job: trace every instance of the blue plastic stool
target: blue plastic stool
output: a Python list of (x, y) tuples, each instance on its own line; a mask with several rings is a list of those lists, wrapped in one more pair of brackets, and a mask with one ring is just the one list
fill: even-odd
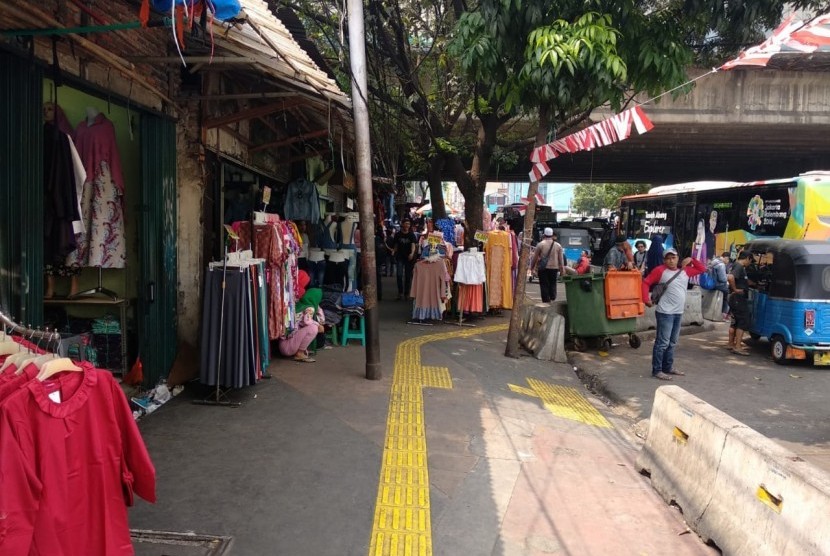
[(346, 314), (341, 324), (342, 328), (342, 340), (341, 345), (346, 346), (350, 339), (360, 339), (362, 347), (366, 345), (365, 334), (365, 320), (363, 315), (354, 315), (359, 321), (359, 331), (352, 331), (350, 328), (350, 320), (352, 315)]

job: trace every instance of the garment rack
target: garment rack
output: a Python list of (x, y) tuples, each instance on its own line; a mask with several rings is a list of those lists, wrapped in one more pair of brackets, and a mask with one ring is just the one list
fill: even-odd
[[(202, 399), (193, 400), (192, 403), (198, 405), (207, 405), (237, 408), (241, 406), (241, 402), (236, 402), (229, 399), (227, 394), (230, 389), (223, 391), (220, 384), (222, 361), (222, 356), (224, 324), (225, 297), (227, 272), (229, 264), (228, 242), (230, 237), (225, 241), (224, 258), (221, 263), (222, 273), (219, 336), (217, 344), (216, 387), (213, 396)], [(240, 264), (242, 261), (231, 262), (232, 268), (237, 268), (239, 272), (244, 270), (245, 265)], [(218, 267), (219, 263), (210, 262), (208, 267), (211, 269)]]
[(0, 311), (0, 323), (2, 323), (4, 331), (9, 331), (15, 333), (28, 340), (37, 340), (38, 342), (46, 341), (48, 346), (50, 342), (60, 342), (61, 338), (60, 334), (56, 331), (41, 330), (23, 326), (17, 323), (2, 311)]

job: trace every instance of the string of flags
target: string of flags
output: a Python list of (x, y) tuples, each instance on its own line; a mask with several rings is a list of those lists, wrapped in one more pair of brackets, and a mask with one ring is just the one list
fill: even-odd
[(530, 159), (533, 165), (529, 175), (532, 181), (539, 181), (550, 172), (548, 161), (557, 157), (561, 154), (588, 151), (627, 139), (631, 135), (632, 125), (640, 135), (652, 130), (654, 126), (640, 106), (636, 106), (567, 136), (542, 146), (533, 149)]

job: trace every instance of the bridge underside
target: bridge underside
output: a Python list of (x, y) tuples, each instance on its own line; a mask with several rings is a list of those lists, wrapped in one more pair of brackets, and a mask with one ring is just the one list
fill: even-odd
[[(750, 181), (762, 179), (792, 177), (809, 170), (830, 170), (830, 127), (813, 125), (758, 125), (712, 124), (698, 125), (657, 123), (654, 129), (642, 136), (635, 135), (625, 141), (589, 152), (563, 155), (549, 162), (551, 170), (545, 180), (587, 183), (594, 182), (651, 183), (656, 185), (705, 180)], [(530, 164), (525, 161), (514, 169), (491, 176), (492, 181), (527, 181)]]
[[(562, 156), (549, 162), (551, 171), (545, 180), (575, 182), (617, 182), (663, 184), (706, 180), (751, 181), (763, 179), (792, 177), (809, 170), (830, 170), (830, 72), (830, 55), (821, 58), (813, 55), (799, 66), (794, 64), (797, 59), (779, 61), (774, 69), (754, 70), (736, 70), (705, 75), (708, 69), (690, 70), (689, 77), (701, 76), (691, 92), (676, 98), (664, 97), (657, 103), (648, 103), (643, 108), (655, 125), (654, 129), (642, 136), (634, 134), (627, 140), (591, 151)], [(509, 170), (492, 168), (491, 181), (528, 181), (529, 153), (520, 153), (518, 166)], [(608, 117), (611, 113), (594, 113), (592, 123)], [(798, 71), (808, 67), (813, 71)]]

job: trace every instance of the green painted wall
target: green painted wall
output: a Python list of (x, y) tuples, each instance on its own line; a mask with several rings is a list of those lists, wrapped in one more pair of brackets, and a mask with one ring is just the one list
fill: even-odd
[[(125, 269), (103, 269), (103, 286), (131, 300), (135, 297), (139, 270), (138, 231), (137, 233), (138, 217), (137, 207), (140, 202), (141, 153), (140, 148), (140, 112), (134, 110), (129, 111), (124, 107), (101, 98), (67, 86), (62, 86), (57, 89), (57, 104), (62, 108), (73, 128), (86, 118), (85, 109), (89, 106), (95, 107), (113, 123), (116, 131), (116, 138), (121, 158), (125, 188), (125, 198), (124, 207), (126, 222), (127, 261)], [(84, 269), (80, 277), (80, 290), (83, 291), (97, 286), (97, 268)], [(54, 101), (55, 95), (52, 81), (44, 78), (43, 91), (43, 102)], [(65, 295), (69, 292), (69, 278), (58, 278), (55, 291), (58, 296)]]

